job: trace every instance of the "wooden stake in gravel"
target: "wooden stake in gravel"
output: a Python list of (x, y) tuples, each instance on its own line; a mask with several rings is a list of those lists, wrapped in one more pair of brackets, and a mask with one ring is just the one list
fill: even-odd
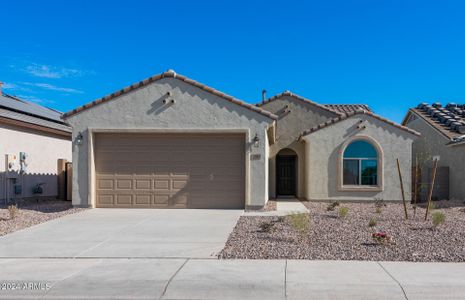
[(418, 155), (416, 155), (415, 158), (415, 169), (414, 191), (413, 203), (414, 215), (414, 219), (416, 216), (417, 201), (418, 193), (418, 182), (419, 172), (418, 159)]
[(402, 176), (400, 168), (400, 163), (398, 157), (397, 160), (397, 165), (399, 177), (401, 190), (403, 202), (404, 209), (405, 215), (405, 219), (408, 219), (408, 215), (406, 203), (405, 199), (403, 183)]
[(434, 161), (432, 175), (432, 179), (431, 184), (429, 189), (427, 206), (424, 220), (426, 221), (428, 216), (430, 205), (431, 207), (431, 202), (432, 196), (435, 180), (437, 168), (438, 163), (438, 159), (435, 159)]

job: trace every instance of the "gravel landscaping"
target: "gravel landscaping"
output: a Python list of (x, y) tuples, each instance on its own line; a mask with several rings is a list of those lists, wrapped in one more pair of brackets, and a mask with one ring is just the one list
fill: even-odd
[[(465, 206), (463, 202), (445, 201), (441, 203), (436, 203), (433, 212), (442, 212), (445, 216), (445, 223), (434, 228), (431, 215), (424, 222), (425, 207), (418, 207), (416, 216), (414, 219), (412, 205), (408, 205), (409, 220), (405, 220), (403, 205), (395, 203), (378, 203), (378, 212), (375, 203), (343, 203), (328, 212), (328, 203), (314, 202), (304, 202), (310, 212), (307, 230), (291, 225), (301, 222), (301, 218), (258, 217), (246, 216), (241, 217), (232, 233), (219, 257), (227, 259), (304, 259), (327, 260), (379, 260), (388, 261), (465, 262)], [(384, 233), (391, 238), (391, 242), (378, 242), (372, 237), (373, 233)], [(344, 218), (339, 215), (341, 207), (346, 207), (349, 211)], [(370, 219), (375, 220), (376, 226), (369, 227)]]
[(42, 198), (38, 201), (34, 199), (20, 200), (17, 204), (18, 209), (14, 218), (11, 218), (8, 208), (3, 203), (0, 207), (0, 236), (1, 236), (41, 223), (67, 215), (85, 210), (85, 208), (73, 208), (70, 201), (62, 201), (51, 198)]

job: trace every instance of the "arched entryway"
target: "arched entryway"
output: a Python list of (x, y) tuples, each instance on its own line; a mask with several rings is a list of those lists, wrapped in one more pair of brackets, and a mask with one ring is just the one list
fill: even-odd
[(297, 155), (294, 150), (288, 149), (283, 149), (276, 155), (276, 196), (297, 196)]

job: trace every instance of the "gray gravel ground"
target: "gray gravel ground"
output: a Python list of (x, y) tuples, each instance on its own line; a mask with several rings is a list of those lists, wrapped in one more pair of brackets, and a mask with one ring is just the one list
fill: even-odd
[(0, 206), (0, 236), (1, 236), (44, 222), (70, 214), (85, 210), (85, 208), (73, 208), (70, 201), (63, 201), (50, 198), (42, 198), (38, 201), (33, 199), (22, 200), (18, 202), (18, 207), (19, 209), (17, 215), (14, 219), (11, 219), (8, 209), (4, 205)]
[[(305, 259), (328, 260), (363, 260), (445, 262), (465, 262), (465, 211), (463, 202), (458, 202), (451, 205), (438, 204), (436, 211), (442, 211), (446, 216), (445, 223), (436, 229), (432, 228), (431, 216), (427, 222), (423, 221), (425, 209), (418, 207), (415, 220), (413, 217), (413, 210), (409, 204), (409, 221), (404, 220), (403, 204), (384, 204), (381, 214), (376, 213), (374, 203), (344, 203), (340, 204), (350, 210), (345, 218), (338, 218), (338, 207), (333, 211), (327, 211), (328, 203), (304, 202), (310, 211), (310, 228), (307, 234), (299, 235), (286, 219), (281, 221), (276, 217), (241, 217), (219, 257), (233, 259)], [(392, 237), (394, 243), (386, 245), (381, 245), (374, 242), (371, 236), (374, 231), (386, 233)], [(260, 232), (260, 226), (262, 222), (274, 222), (273, 229), (269, 232)], [(376, 219), (377, 224), (375, 228), (370, 228), (368, 224), (371, 218)]]

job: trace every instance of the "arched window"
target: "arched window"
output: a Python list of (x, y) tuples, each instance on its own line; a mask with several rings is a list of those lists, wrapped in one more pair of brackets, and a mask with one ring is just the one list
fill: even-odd
[(378, 185), (378, 153), (374, 146), (368, 142), (363, 140), (357, 140), (350, 143), (346, 148), (343, 154), (343, 185), (355, 185), (374, 186)]

